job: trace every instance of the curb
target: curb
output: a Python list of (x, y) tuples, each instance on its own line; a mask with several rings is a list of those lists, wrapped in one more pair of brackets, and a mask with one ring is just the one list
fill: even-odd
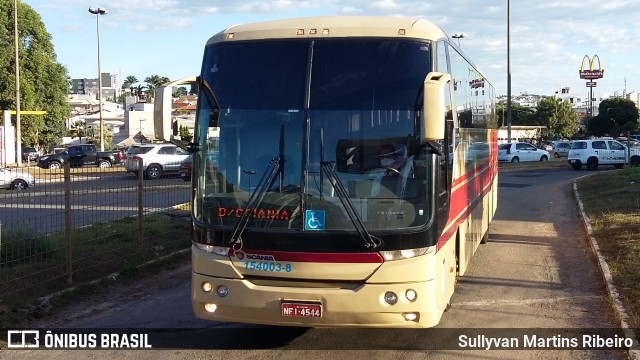
[[(605, 283), (608, 295), (613, 305), (615, 314), (619, 320), (619, 324), (626, 338), (632, 339), (634, 346), (638, 347), (638, 341), (633, 330), (629, 325), (629, 317), (620, 299), (619, 293), (616, 288), (608, 265), (604, 257), (601, 253), (597, 241), (593, 235), (592, 228), (589, 219), (586, 214), (577, 187), (577, 179), (573, 181), (573, 189), (578, 205), (581, 217), (589, 238), (589, 244), (592, 251), (596, 256), (598, 261), (599, 269)], [(628, 354), (630, 359), (640, 360), (640, 350), (628, 349)]]

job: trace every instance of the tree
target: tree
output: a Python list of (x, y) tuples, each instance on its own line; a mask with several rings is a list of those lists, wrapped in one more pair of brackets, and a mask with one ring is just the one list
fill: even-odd
[(148, 77), (144, 80), (147, 84), (148, 93), (149, 95), (148, 99), (152, 99), (154, 97), (155, 93), (155, 89), (159, 86), (164, 84), (170, 82), (170, 79), (166, 77), (161, 77), (157, 75), (153, 75)]
[(564, 138), (569, 138), (574, 136), (578, 129), (578, 116), (574, 109), (572, 109), (569, 103), (553, 97), (543, 97), (539, 102), (534, 117), (534, 122), (538, 125), (547, 127), (548, 136), (555, 136), (557, 135)]
[[(94, 123), (94, 125), (89, 128), (86, 132), (87, 143), (99, 144), (100, 140), (100, 134), (99, 129), (101, 125)], [(112, 148), (113, 133), (110, 127), (105, 125), (103, 128), (103, 135), (105, 150), (111, 150)]]
[(622, 98), (610, 98), (602, 101), (599, 106), (599, 113), (588, 122), (588, 130), (591, 135), (598, 136), (608, 135), (613, 136), (618, 136), (624, 131), (633, 131), (639, 127), (638, 119), (639, 115), (637, 106), (631, 100)]
[(180, 126), (179, 131), (179, 135), (181, 138), (181, 140), (190, 141), (191, 141), (193, 137), (190, 132), (188, 127), (183, 125), (184, 126)]
[(187, 94), (187, 90), (185, 87), (179, 86), (181, 87), (176, 87), (174, 92), (173, 96), (178, 97), (182, 96), (186, 96)]
[(86, 125), (85, 121), (81, 120), (79, 120), (74, 122), (68, 132), (69, 135), (72, 139), (77, 137), (79, 138), (79, 142), (82, 143), (82, 138), (87, 136), (86, 135), (86, 128), (85, 130)]
[(138, 82), (138, 78), (132, 75), (130, 75), (126, 77), (122, 87), (123, 89), (130, 88), (136, 83)]
[(131, 89), (132, 95), (135, 94), (139, 99), (143, 97), (144, 97), (147, 92), (146, 87), (140, 84), (136, 87), (132, 87)]
[[(70, 116), (70, 108), (67, 102), (67, 96), (69, 91), (67, 68), (57, 62), (55, 53), (51, 40), (51, 36), (47, 31), (38, 13), (22, 1), (18, 1), (18, 21), (20, 80), (20, 108), (24, 110), (45, 110), (47, 115), (21, 115), (21, 140), (23, 144), (28, 144), (47, 149), (51, 146), (59, 144), (66, 131), (65, 126), (65, 120)], [(15, 84), (15, 58), (13, 12), (13, 1), (7, 0), (0, 0), (0, 48), (4, 49), (0, 53), (0, 109), (16, 109)]]
[[(534, 111), (533, 109), (516, 104), (512, 104), (511, 109), (511, 120), (512, 125), (536, 125), (534, 117)], [(499, 115), (501, 119), (500, 124), (502, 126), (507, 126), (507, 115), (506, 104), (498, 104), (496, 107), (496, 111)]]

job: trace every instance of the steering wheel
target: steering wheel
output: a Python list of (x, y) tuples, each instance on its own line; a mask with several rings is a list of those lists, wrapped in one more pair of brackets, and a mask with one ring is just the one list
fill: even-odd
[(382, 165), (378, 165), (372, 168), (377, 169), (383, 169), (387, 171), (391, 171), (391, 172), (396, 174), (397, 175), (402, 176), (401, 172), (398, 170), (392, 167), (384, 166)]

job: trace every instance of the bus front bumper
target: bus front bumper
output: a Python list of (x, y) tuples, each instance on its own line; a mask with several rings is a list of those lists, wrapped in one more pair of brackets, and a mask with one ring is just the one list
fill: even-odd
[[(438, 309), (434, 295), (437, 291), (435, 281), (386, 284), (371, 284), (367, 283), (342, 285), (298, 286), (293, 282), (288, 282), (281, 285), (259, 285), (245, 279), (235, 279), (219, 278), (192, 273), (192, 299), (193, 311), (198, 318), (213, 321), (292, 326), (315, 327), (362, 327), (385, 328), (423, 328), (435, 326), (439, 321), (444, 309)], [(288, 304), (307, 304), (314, 310), (293, 316)], [(385, 299), (390, 292), (396, 295), (396, 304), (389, 304)], [(416, 294), (415, 298), (411, 301), (411, 290)]]

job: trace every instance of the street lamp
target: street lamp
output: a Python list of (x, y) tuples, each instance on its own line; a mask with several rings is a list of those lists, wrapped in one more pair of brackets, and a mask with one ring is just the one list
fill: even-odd
[(507, 0), (507, 128), (507, 139), (508, 143), (511, 143), (512, 123), (512, 113), (511, 90), (511, 64), (510, 41), (511, 37), (510, 30), (510, 0)]
[(99, 16), (107, 13), (107, 9), (100, 7), (91, 7), (87, 10), (92, 14), (95, 14), (96, 16), (97, 45), (98, 67), (98, 82), (99, 92), (98, 96), (99, 106), (100, 136), (100, 150), (104, 152), (104, 122), (103, 118), (102, 97), (102, 85), (101, 74), (100, 51), (100, 43), (99, 20)]
[(460, 44), (460, 39), (466, 37), (466, 34), (464, 33), (459, 33), (461, 34), (456, 34), (452, 35), (452, 39), (453, 38), (458, 40), (458, 46), (461, 47)]
[(16, 150), (16, 160), (17, 166), (22, 166), (22, 147), (21, 138), (20, 97), (20, 83), (19, 60), (19, 42), (18, 21), (18, 17), (17, 13), (18, 9), (18, 1), (14, 0), (14, 30), (15, 62), (15, 86), (16, 108), (16, 117), (15, 136), (16, 140), (15, 144)]

